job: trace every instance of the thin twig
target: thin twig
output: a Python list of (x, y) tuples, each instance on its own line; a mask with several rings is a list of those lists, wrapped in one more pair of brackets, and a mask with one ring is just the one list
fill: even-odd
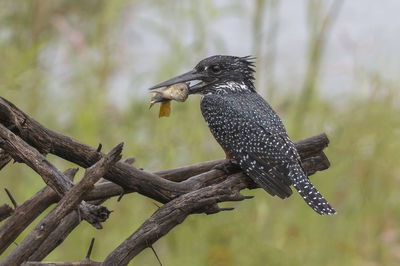
[(162, 266), (161, 260), (159, 258), (155, 250), (151, 244), (150, 247), (154, 254), (160, 265), (161, 266)]
[(101, 152), (102, 146), (102, 145), (100, 142), (96, 150), (97, 152)]
[(90, 244), (89, 248), (87, 252), (87, 254), (85, 258), (88, 260), (90, 260), (91, 252), (92, 254), (92, 249), (94, 244), (95, 238), (92, 238)]
[(19, 207), (18, 206), (18, 205), (14, 198), (10, 192), (6, 187), (5, 190), (8, 196), (14, 207), (15, 208)]

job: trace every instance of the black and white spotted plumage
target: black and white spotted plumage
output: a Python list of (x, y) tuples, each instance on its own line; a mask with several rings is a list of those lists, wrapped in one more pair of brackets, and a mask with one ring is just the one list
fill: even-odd
[(255, 92), (242, 93), (210, 94), (203, 96), (201, 103), (201, 111), (211, 131), (215, 138), (229, 155), (238, 163), (243, 171), (270, 194), (285, 198), (290, 196), (292, 192), (289, 186), (293, 185), (306, 202), (319, 214), (334, 214), (334, 210), (311, 183), (301, 166), (299, 155), (293, 143), (288, 136), (280, 119), (264, 99)]
[(202, 60), (192, 71), (156, 86), (171, 82), (199, 79), (203, 81), (188, 89), (194, 93), (204, 94), (201, 100), (201, 110), (204, 118), (212, 134), (225, 151), (241, 168), (246, 174), (271, 195), (283, 198), (289, 197), (292, 193), (290, 186), (294, 187), (312, 209), (320, 214), (332, 214), (337, 213), (312, 184), (302, 168), (299, 155), (293, 143), (287, 134), (284, 126), (279, 117), (266, 101), (256, 92), (253, 83), (253, 64), (249, 57), (219, 56), (214, 56)]

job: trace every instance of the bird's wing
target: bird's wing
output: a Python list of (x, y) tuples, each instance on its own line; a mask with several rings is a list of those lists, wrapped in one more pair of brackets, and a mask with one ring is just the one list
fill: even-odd
[(292, 194), (292, 190), (288, 187), (293, 184), (289, 176), (291, 171), (290, 157), (282, 156), (282, 149), (284, 149), (286, 144), (279, 135), (272, 135), (264, 138), (262, 131), (257, 132), (253, 131), (253, 135), (258, 135), (260, 138), (253, 139), (250, 146), (238, 153), (233, 155), (234, 158), (238, 157), (239, 164), (246, 173), (249, 176), (258, 184), (268, 192), (273, 195), (277, 195), (282, 198), (286, 198)]

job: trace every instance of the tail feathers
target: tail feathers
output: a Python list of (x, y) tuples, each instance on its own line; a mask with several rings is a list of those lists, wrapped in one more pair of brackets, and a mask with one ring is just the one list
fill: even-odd
[(323, 196), (320, 193), (312, 184), (307, 177), (301, 180), (300, 180), (293, 185), (294, 187), (303, 198), (310, 207), (316, 212), (321, 215), (327, 214), (329, 215), (336, 214), (336, 212)]

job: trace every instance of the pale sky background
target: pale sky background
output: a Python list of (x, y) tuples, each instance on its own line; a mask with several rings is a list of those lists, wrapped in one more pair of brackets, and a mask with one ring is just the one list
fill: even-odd
[[(254, 14), (253, 1), (224, 1), (217, 1), (216, 14), (204, 11), (209, 1), (199, 1), (198, 16), (194, 18), (184, 14), (185, 8), (192, 8), (193, 4), (189, 5), (184, 1), (168, 2), (159, 8), (154, 8), (155, 3), (142, 1), (123, 11), (121, 23), (110, 37), (116, 48), (113, 53), (120, 66), (109, 81), (109, 93), (111, 98), (119, 104), (126, 105), (134, 97), (147, 95), (147, 88), (156, 83), (190, 69), (205, 56), (217, 54), (226, 54), (243, 56), (252, 54), (252, 18)], [(368, 94), (370, 84), (365, 79), (366, 73), (379, 72), (381, 76), (394, 82), (399, 80), (400, 58), (400, 1), (396, 0), (377, 1), (371, 0), (346, 0), (329, 34), (322, 64), (320, 82), (318, 87), (323, 97), (338, 99), (352, 93)], [(274, 75), (280, 90), (298, 90), (302, 87), (306, 63), (308, 40), (308, 33), (306, 15), (306, 1), (295, 1), (283, 0), (279, 7), (276, 63)], [(66, 70), (62, 63), (67, 60), (61, 44), (46, 54), (52, 54), (49, 68), (56, 74)], [(170, 72), (171, 76), (159, 76), (160, 67), (158, 63), (161, 59), (166, 60), (181, 70)], [(199, 35), (207, 41), (203, 52), (198, 53), (192, 48), (186, 51), (187, 47), (192, 47)], [(201, 33), (196, 29), (196, 25), (191, 22), (196, 19), (204, 20), (204, 28)], [(180, 47), (173, 46), (165, 41), (175, 38)], [(63, 79), (58, 78), (53, 85), (58, 88)], [(263, 29), (267, 28), (268, 19), (264, 19)], [(218, 17), (218, 12), (222, 11), (229, 14)], [(235, 12), (228, 11), (235, 8)]]

